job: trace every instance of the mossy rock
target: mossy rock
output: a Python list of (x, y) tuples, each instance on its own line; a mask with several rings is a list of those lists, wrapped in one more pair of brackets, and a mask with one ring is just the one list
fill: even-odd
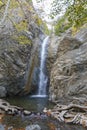
[(31, 40), (27, 37), (23, 35), (21, 35), (17, 37), (16, 40), (21, 44), (29, 44), (31, 47), (32, 43)]
[(25, 30), (27, 30), (28, 26), (28, 24), (26, 20), (24, 20), (20, 22), (16, 24), (15, 23), (15, 28), (16, 28), (18, 32)]

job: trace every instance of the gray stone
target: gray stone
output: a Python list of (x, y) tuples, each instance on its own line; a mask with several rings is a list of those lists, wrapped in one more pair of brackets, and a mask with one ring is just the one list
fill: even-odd
[(30, 125), (26, 127), (26, 130), (41, 130), (41, 127), (37, 124), (33, 125)]
[[(65, 100), (67, 100), (67, 98), (74, 99), (87, 99), (87, 41), (87, 31), (86, 29), (81, 33), (80, 31), (79, 34), (74, 37), (69, 36), (62, 39), (61, 40), (58, 49), (57, 56), (56, 60), (52, 66), (50, 78), (50, 99), (54, 101), (54, 100), (63, 99), (61, 98), (66, 97)], [(82, 34), (81, 40), (80, 38), (79, 38), (81, 34)]]
[(57, 52), (60, 41), (60, 37), (52, 35), (49, 40), (48, 49), (47, 47), (48, 52), (47, 50), (47, 55), (46, 64), (48, 72), (48, 75), (50, 75), (51, 70), (52, 66), (55, 61), (57, 57)]
[(23, 113), (25, 115), (30, 115), (32, 113), (30, 111), (24, 110)]
[(5, 87), (0, 86), (0, 97), (5, 97), (7, 92)]
[[(36, 40), (37, 38), (38, 42), (42, 40), (41, 36), (44, 36), (40, 27), (37, 23), (35, 19), (35, 18), (39, 18), (33, 9), (32, 4), (27, 4), (28, 1), (24, 0), (22, 0), (21, 4), (22, 4), (24, 12), (24, 13), (26, 16), (26, 18), (25, 18), (21, 9), (19, 6), (16, 6), (12, 8), (11, 7), (9, 11), (8, 9), (8, 14), (12, 13), (10, 19), (6, 17), (5, 22), (4, 20), (4, 25), (1, 29), (0, 27), (0, 86), (4, 86), (5, 87), (7, 91), (7, 95), (13, 96), (14, 95), (20, 95), (20, 93), (24, 93), (24, 89), (27, 83), (27, 78), (29, 74), (29, 70), (28, 64), (31, 66), (30, 60), (32, 56), (33, 49), (36, 44)], [(35, 81), (31, 81), (37, 77), (35, 76), (36, 72), (36, 70), (35, 73), (35, 74), (31, 74), (32, 76), (30, 81), (29, 81), (31, 88), (30, 90), (30, 92), (33, 87), (32, 86), (36, 85), (37, 83), (36, 79)], [(32, 11), (28, 11), (28, 8), (32, 8)], [(4, 11), (4, 7), (2, 7), (2, 12)], [(25, 30), (25, 23), (27, 28)], [(35, 69), (35, 65), (33, 68), (34, 71)], [(26, 9), (25, 2), (27, 6), (27, 8)], [(22, 23), (24, 26), (24, 27), (21, 25)], [(36, 55), (36, 52), (33, 53)], [(35, 62), (35, 57), (34, 60)], [(14, 25), (15, 23), (15, 27)], [(19, 15), (20, 14), (22, 15)], [(28, 85), (29, 87), (29, 84)]]
[(0, 130), (5, 130), (4, 126), (0, 124)]
[(80, 40), (80, 41), (84, 43), (87, 42), (87, 28), (85, 28), (87, 27), (83, 28), (77, 33), (75, 37)]
[(9, 127), (8, 126), (8, 130), (12, 130), (13, 128), (13, 126)]

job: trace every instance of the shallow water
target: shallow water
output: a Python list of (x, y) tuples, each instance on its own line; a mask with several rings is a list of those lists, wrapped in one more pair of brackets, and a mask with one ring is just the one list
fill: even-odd
[[(26, 126), (33, 124), (38, 124), (42, 129), (43, 130), (87, 130), (87, 129), (82, 127), (82, 126), (77, 125), (73, 125), (61, 123), (56, 120), (46, 116), (46, 115), (39, 116), (39, 115), (26, 116), (20, 115), (22, 116), (5, 116), (3, 120), (3, 125), (11, 127), (9, 126), (13, 126), (13, 128), (16, 128), (11, 130), (25, 130)], [(49, 102), (47, 98), (38, 98), (22, 97), (14, 97), (16, 98), (11, 98), (5, 99), (11, 103), (9, 104), (20, 106), (28, 110), (36, 112), (40, 112), (42, 111), (44, 107), (52, 108), (53, 106), (53, 104)], [(7, 128), (5, 129), (0, 129), (1, 130), (8, 130)], [(20, 129), (21, 128), (23, 129)]]
[(40, 98), (36, 97), (38, 98), (34, 97), (34, 98), (28, 96), (26, 97), (21, 97), (7, 98), (6, 99), (10, 104), (25, 108), (26, 109), (30, 111), (42, 112), (42, 111), (45, 107), (50, 108), (54, 107), (52, 106), (54, 105), (50, 102), (49, 102), (47, 97), (43, 98)]

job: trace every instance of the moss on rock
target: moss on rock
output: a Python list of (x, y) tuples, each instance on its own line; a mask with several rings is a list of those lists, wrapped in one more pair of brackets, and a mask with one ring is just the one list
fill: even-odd
[(21, 36), (17, 37), (17, 41), (21, 44), (27, 44), (31, 45), (32, 44), (31, 40), (27, 37), (23, 35), (19, 35)]
[(16, 28), (18, 32), (25, 30), (29, 29), (28, 28), (28, 24), (26, 20), (24, 20), (20, 21), (20, 22), (15, 24), (15, 28)]

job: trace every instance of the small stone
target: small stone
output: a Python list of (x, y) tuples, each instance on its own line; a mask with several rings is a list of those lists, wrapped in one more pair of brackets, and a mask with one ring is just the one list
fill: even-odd
[(13, 126), (11, 126), (7, 129), (10, 130), (14, 129), (13, 128)]
[(0, 87), (0, 97), (5, 97), (7, 92), (6, 91), (5, 87), (1, 86)]
[(30, 115), (32, 113), (30, 111), (24, 110), (23, 113), (25, 115)]
[(27, 126), (25, 130), (41, 130), (41, 127), (37, 124), (35, 125), (31, 125)]
[(46, 113), (47, 112), (47, 108), (44, 108), (43, 112)]

